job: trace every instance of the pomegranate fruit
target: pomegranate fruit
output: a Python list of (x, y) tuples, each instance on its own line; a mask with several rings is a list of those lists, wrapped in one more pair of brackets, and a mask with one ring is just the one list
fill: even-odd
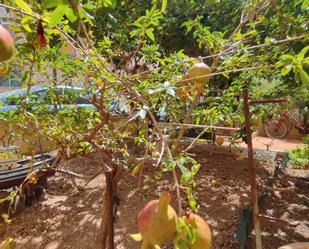
[[(200, 79), (194, 79), (193, 82), (196, 83), (200, 82), (205, 83), (205, 81), (209, 80), (209, 78), (207, 75), (211, 73), (211, 70), (209, 66), (203, 62), (202, 58), (200, 56), (197, 60), (197, 63), (195, 64), (189, 69), (188, 74), (191, 77), (189, 78), (201, 77)], [(206, 77), (202, 77), (203, 76), (204, 76)]]
[(208, 225), (204, 220), (204, 219), (197, 215), (192, 213), (187, 213), (183, 218), (186, 224), (191, 225), (195, 230), (196, 228), (196, 237), (194, 241), (187, 244), (187, 246), (191, 249), (211, 249), (212, 237), (211, 231)]
[(44, 29), (41, 18), (38, 22), (37, 26), (37, 30), (36, 43), (39, 48), (46, 48), (48, 45), (48, 43), (44, 33)]
[(189, 69), (188, 74), (190, 78), (200, 77), (202, 78), (192, 80), (194, 84), (195, 90), (196, 90), (198, 94), (202, 94), (204, 90), (205, 84), (206, 83), (208, 82), (209, 78), (207, 75), (211, 73), (211, 70), (209, 66), (203, 62), (202, 58), (200, 56), (197, 60), (197, 63), (194, 65)]
[(9, 59), (12, 56), (14, 47), (14, 41), (12, 37), (6, 28), (4, 28), (0, 23), (0, 61), (5, 61)]
[(216, 138), (216, 144), (221, 145), (224, 143), (224, 138), (220, 136), (219, 136), (217, 137)]
[(259, 116), (253, 115), (251, 119), (251, 122), (252, 126), (257, 126), (262, 122), (262, 118)]
[(174, 209), (169, 205), (171, 198), (170, 193), (165, 192), (160, 195), (159, 200), (152, 200), (145, 205), (143, 209), (139, 213), (137, 219), (138, 224), (139, 234), (131, 235), (132, 238), (136, 240), (142, 240), (142, 244), (141, 249), (147, 249), (151, 244), (156, 248), (160, 248), (160, 245), (165, 242), (172, 240), (176, 231), (177, 221), (177, 215)]

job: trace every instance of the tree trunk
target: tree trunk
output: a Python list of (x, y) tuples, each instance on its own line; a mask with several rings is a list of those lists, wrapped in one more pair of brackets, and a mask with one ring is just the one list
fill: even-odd
[[(113, 223), (114, 219), (113, 214), (113, 209), (114, 205), (113, 201), (116, 196), (117, 191), (118, 183), (122, 176), (124, 171), (122, 168), (116, 167), (110, 172), (105, 172), (106, 184), (106, 188), (103, 194), (103, 204), (101, 216), (101, 224), (98, 236), (97, 237), (97, 249), (114, 249), (114, 230)], [(108, 243), (107, 242), (108, 238)]]

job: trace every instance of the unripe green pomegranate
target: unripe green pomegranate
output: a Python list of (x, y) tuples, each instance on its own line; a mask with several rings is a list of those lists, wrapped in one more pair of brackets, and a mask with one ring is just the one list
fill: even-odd
[(132, 238), (136, 240), (142, 240), (142, 244), (141, 249), (147, 249), (151, 244), (156, 248), (160, 248), (160, 245), (165, 242), (172, 240), (176, 231), (177, 221), (177, 215), (174, 209), (169, 205), (171, 198), (170, 193), (165, 192), (160, 195), (159, 200), (152, 200), (145, 205), (143, 209), (139, 213), (137, 219), (138, 224), (139, 234), (131, 235)]
[(197, 59), (197, 63), (190, 68), (188, 72), (189, 78), (201, 77), (201, 78), (193, 80), (195, 90), (196, 90), (199, 95), (202, 95), (204, 91), (205, 83), (207, 83), (209, 80), (209, 76), (206, 76), (211, 73), (211, 70), (209, 66), (203, 62), (202, 58), (200, 57), (198, 58)]
[[(199, 82), (204, 83), (209, 80), (209, 76), (208, 78), (207, 75), (211, 73), (211, 70), (209, 66), (203, 62), (202, 58), (198, 57), (200, 58), (197, 58), (197, 63), (195, 64), (189, 69), (188, 74), (190, 78), (199, 77), (200, 77), (202, 78), (193, 80), (194, 83), (198, 83)], [(201, 76), (205, 76), (206, 77), (203, 77)]]
[(8, 31), (0, 24), (0, 61), (5, 61), (7, 60), (12, 56), (14, 47), (14, 41), (12, 37)]
[(210, 228), (204, 220), (204, 219), (197, 215), (192, 213), (189, 213), (182, 217), (186, 224), (191, 225), (195, 230), (196, 228), (196, 237), (194, 242), (187, 245), (190, 249), (210, 249), (211, 247), (212, 237)]

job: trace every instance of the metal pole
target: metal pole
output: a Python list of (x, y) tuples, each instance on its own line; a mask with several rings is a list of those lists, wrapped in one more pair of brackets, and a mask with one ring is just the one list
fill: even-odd
[(246, 87), (243, 91), (244, 106), (245, 124), (246, 132), (247, 136), (247, 140), (248, 158), (249, 168), (251, 187), (251, 200), (253, 208), (253, 217), (254, 225), (256, 240), (256, 249), (262, 249), (261, 233), (260, 228), (259, 212), (258, 207), (258, 194), (257, 190), (256, 171), (256, 167), (254, 161), (253, 147), (252, 143), (251, 126), (251, 116), (249, 108), (249, 97), (248, 90)]

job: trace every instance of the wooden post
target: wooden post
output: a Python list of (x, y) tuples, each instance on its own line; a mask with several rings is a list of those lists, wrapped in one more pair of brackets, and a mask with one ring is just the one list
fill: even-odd
[(105, 172), (106, 182), (107, 202), (107, 223), (108, 229), (107, 227), (108, 233), (108, 249), (114, 249), (114, 226), (113, 221), (114, 223), (113, 214), (113, 191), (112, 176), (113, 178), (112, 170), (109, 170)]
[(260, 223), (258, 205), (258, 193), (257, 189), (256, 172), (256, 168), (254, 160), (253, 147), (252, 141), (251, 126), (251, 116), (249, 108), (249, 97), (248, 90), (246, 87), (243, 91), (244, 106), (245, 124), (246, 132), (247, 136), (247, 140), (248, 158), (249, 168), (251, 187), (251, 199), (253, 210), (253, 217), (254, 225), (256, 240), (256, 249), (262, 249), (261, 233), (260, 228)]

